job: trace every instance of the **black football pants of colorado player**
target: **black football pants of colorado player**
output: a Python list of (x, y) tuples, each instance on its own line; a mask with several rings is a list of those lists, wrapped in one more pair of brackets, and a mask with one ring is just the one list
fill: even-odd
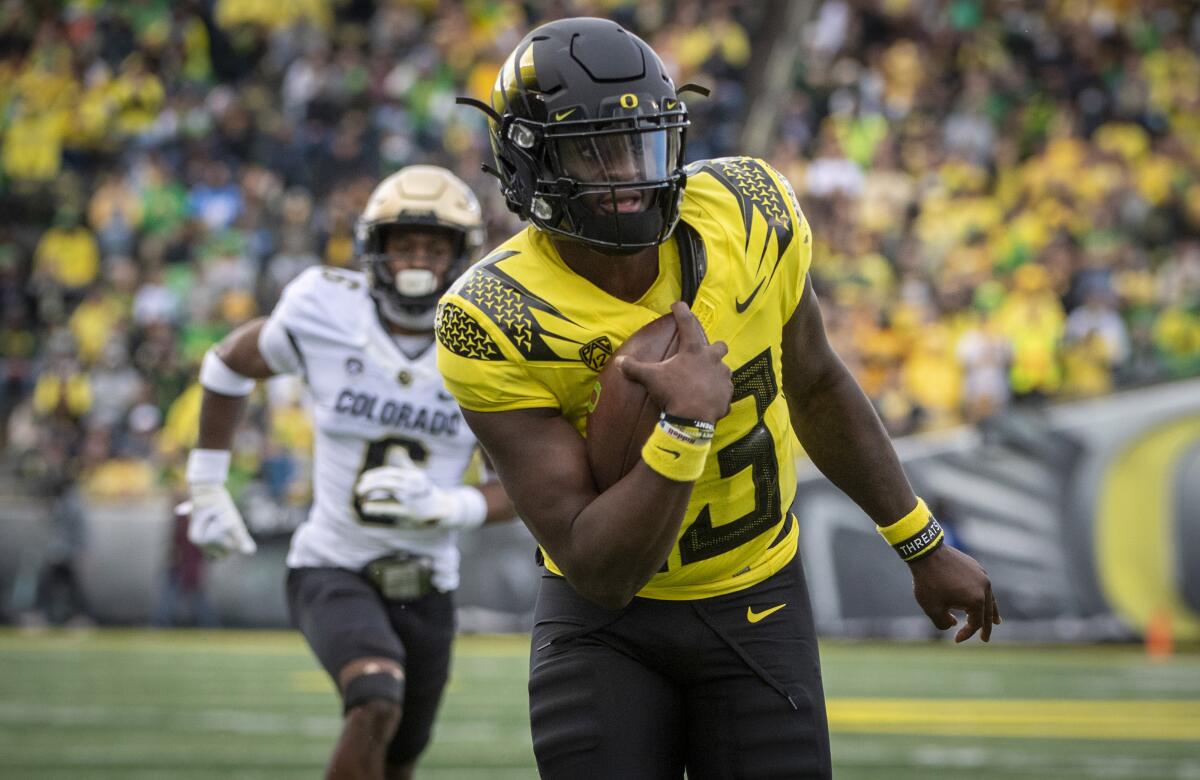
[(448, 674), (455, 628), (454, 595), (435, 591), (409, 602), (389, 601), (360, 573), (337, 568), (290, 568), (286, 585), (292, 622), (300, 629), (320, 663), (336, 684), (339, 671), (351, 661), (366, 657), (382, 657), (396, 661), (405, 671), (401, 721), (388, 750), (388, 762), (402, 765), (416, 759), (427, 745)]
[(731, 594), (685, 602), (637, 598), (623, 610), (611, 613), (583, 599), (560, 577), (547, 573), (542, 579), (535, 611), (529, 689), (532, 736), (539, 772), (544, 780), (680, 780), (686, 767), (688, 780), (831, 778), (828, 732), (817, 645), (806, 586), (798, 555), (788, 566), (759, 584)]

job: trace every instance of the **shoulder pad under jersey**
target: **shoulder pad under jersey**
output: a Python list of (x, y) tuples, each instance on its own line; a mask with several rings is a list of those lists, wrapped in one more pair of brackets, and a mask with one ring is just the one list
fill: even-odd
[(326, 266), (319, 266), (305, 270), (285, 287), (272, 317), (278, 319), (290, 333), (299, 338), (313, 338), (342, 343), (361, 344), (366, 340), (364, 317), (375, 316), (368, 291), (365, 274)]

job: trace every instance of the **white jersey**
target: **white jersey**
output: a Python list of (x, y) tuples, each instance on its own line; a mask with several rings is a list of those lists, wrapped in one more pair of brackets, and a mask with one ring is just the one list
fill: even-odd
[(459, 556), (454, 530), (403, 530), (364, 518), (356, 509), (354, 487), (363, 471), (389, 463), (389, 456), (402, 447), (440, 488), (459, 485), (477, 444), (452, 396), (445, 389), (436, 366), (436, 351), (432, 345), (413, 359), (402, 353), (380, 322), (363, 274), (320, 266), (305, 271), (288, 285), (260, 334), (259, 349), (274, 372), (301, 374), (311, 391), (316, 429), (313, 470), (313, 504), (308, 520), (295, 531), (287, 560), (289, 568), (333, 566), (357, 571), (374, 559), (400, 550), (433, 558), (435, 586), (445, 591), (457, 588)]

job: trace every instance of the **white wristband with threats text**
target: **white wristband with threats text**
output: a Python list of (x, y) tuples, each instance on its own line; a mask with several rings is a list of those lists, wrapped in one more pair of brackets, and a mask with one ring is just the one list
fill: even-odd
[(199, 377), (200, 384), (206, 389), (225, 396), (240, 397), (249, 395), (255, 387), (255, 380), (245, 376), (233, 370), (219, 357), (214, 349), (210, 348), (206, 353), (202, 361)]

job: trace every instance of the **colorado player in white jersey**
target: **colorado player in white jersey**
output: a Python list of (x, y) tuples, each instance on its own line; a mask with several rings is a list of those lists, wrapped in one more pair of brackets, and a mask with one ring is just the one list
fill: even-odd
[(311, 391), (315, 420), (314, 501), (310, 517), (294, 534), (288, 557), (288, 600), (293, 619), (336, 684), (344, 703), (344, 726), (326, 774), (332, 778), (409, 778), (428, 739), (447, 676), (454, 623), (452, 591), (458, 586), (458, 531), (512, 517), (512, 507), (497, 481), (474, 487), (460, 485), (477, 445), (437, 372), (432, 330), (435, 301), (476, 257), (484, 239), (480, 208), (471, 190), (448, 170), (412, 165), (385, 179), (373, 193), (357, 226), (364, 273), (322, 267), (307, 270), (287, 286), (272, 314), (243, 325), (205, 355), (200, 378), (204, 388), (198, 447), (190, 453), (187, 470), (191, 502), (190, 539), (211, 554), (255, 552), (255, 545), (225, 486), (233, 434), (254, 380), (285, 373), (302, 376)]

